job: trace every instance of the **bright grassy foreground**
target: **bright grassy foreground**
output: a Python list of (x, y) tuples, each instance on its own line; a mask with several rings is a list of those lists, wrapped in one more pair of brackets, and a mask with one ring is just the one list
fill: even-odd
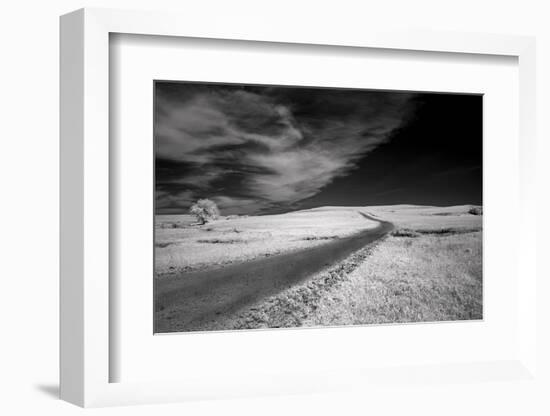
[(369, 259), (361, 263), (339, 286), (333, 293), (320, 299), (315, 312), (304, 318), (302, 326), (415, 322), (482, 319), (482, 244), (480, 232), (462, 234), (443, 236), (428, 235), (414, 238), (394, 237), (374, 249)]
[[(220, 322), (203, 329), (229, 329), (368, 324), (481, 319), (483, 307), (482, 258), (482, 216), (469, 214), (469, 206), (442, 208), (400, 205), (383, 207), (363, 207), (362, 211), (394, 223), (398, 229), (414, 230), (411, 237), (394, 233), (373, 247), (367, 247), (353, 254), (339, 264), (331, 266), (311, 277), (308, 281), (265, 299), (231, 316), (224, 316)], [(314, 211), (334, 213), (348, 208), (322, 208)]]
[(193, 217), (185, 215), (168, 215), (156, 217), (155, 239), (155, 269), (157, 276), (165, 274), (216, 267), (297, 250), (322, 244), (328, 241), (347, 236), (374, 227), (378, 224), (368, 220), (359, 214), (362, 208), (327, 208), (299, 211), (277, 215), (223, 218), (204, 225), (197, 225)]

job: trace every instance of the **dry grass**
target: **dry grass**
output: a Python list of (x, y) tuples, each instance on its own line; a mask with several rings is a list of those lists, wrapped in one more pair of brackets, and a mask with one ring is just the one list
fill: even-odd
[(233, 316), (223, 317), (226, 329), (291, 327), (302, 326), (331, 326), (478, 319), (482, 319), (482, 218), (468, 213), (469, 206), (441, 208), (405, 206), (389, 207), (368, 207), (364, 210), (378, 217), (391, 220), (399, 226), (390, 236), (374, 245), (358, 251), (340, 263), (310, 278), (307, 282), (264, 300)]
[(365, 207), (365, 211), (379, 218), (382, 218), (395, 224), (397, 228), (406, 228), (418, 231), (422, 231), (426, 232), (431, 230), (446, 229), (451, 229), (457, 231), (461, 229), (470, 231), (482, 229), (482, 215), (473, 215), (468, 212), (473, 207), (469, 205), (446, 207), (438, 207), (407, 205), (394, 205), (392, 206), (381, 206)]
[(481, 232), (440, 237), (436, 236), (423, 236), (413, 239), (405, 237), (392, 237), (373, 251), (372, 256), (353, 272), (348, 277), (336, 290), (324, 297), (310, 317), (304, 321), (302, 325), (335, 325), (435, 321), (482, 319), (482, 277)]
[[(393, 223), (398, 227), (383, 240), (356, 252), (338, 264), (334, 264), (312, 276), (308, 280), (229, 315), (224, 315), (202, 330), (312, 326), (330, 326), (482, 319), (482, 216), (468, 213), (472, 206), (449, 207), (388, 206), (384, 207), (330, 207), (275, 216), (239, 218), (208, 224), (208, 228), (185, 225), (181, 228), (161, 228), (160, 241), (156, 244), (171, 244), (156, 249), (157, 257), (162, 259), (160, 270), (167, 266), (191, 264), (192, 269), (207, 264), (211, 267), (224, 261), (236, 262), (325, 243), (330, 240), (354, 233), (373, 224), (357, 214), (357, 209)], [(186, 263), (185, 258), (193, 259), (192, 263)], [(163, 257), (177, 255), (186, 257)]]
[(243, 243), (247, 242), (245, 240), (235, 239), (217, 239), (213, 238), (215, 239), (201, 239), (197, 240), (196, 239), (197, 243), (214, 244), (230, 244)]
[(339, 264), (314, 276), (307, 282), (264, 300), (235, 315), (223, 317), (222, 327), (228, 329), (358, 325), (392, 323), (482, 319), (482, 293), (481, 232), (442, 236), (389, 237), (372, 246), (355, 253)]
[(391, 235), (397, 237), (406, 237), (415, 238), (420, 236), (420, 233), (414, 230), (413, 230), (406, 228), (400, 228), (391, 232)]
[(156, 216), (155, 243), (155, 269), (157, 277), (183, 271), (191, 271), (218, 267), (315, 246), (331, 240), (357, 233), (363, 230), (378, 225), (364, 218), (357, 211), (357, 207), (337, 210), (307, 210), (278, 215), (239, 217), (234, 216), (222, 219), (203, 225), (198, 225), (192, 216), (180, 215)]
[(336, 235), (331, 235), (333, 236), (307, 236), (302, 238), (302, 240), (308, 241), (323, 240), (331, 240), (340, 238)]

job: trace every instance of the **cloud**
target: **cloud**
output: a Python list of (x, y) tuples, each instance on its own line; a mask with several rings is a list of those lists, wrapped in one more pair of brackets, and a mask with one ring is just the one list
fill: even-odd
[(403, 124), (411, 111), (411, 94), (311, 89), (272, 88), (181, 84), (169, 84), (157, 89), (155, 131), (157, 166), (170, 165), (169, 169), (157, 171), (157, 212), (166, 212), (186, 208), (194, 197), (209, 197), (215, 200), (223, 211), (229, 210), (250, 213), (277, 207), (290, 206), (317, 194), (336, 178), (350, 174), (360, 159), (388, 140), (392, 132)]
[(156, 201), (156, 208), (157, 212), (161, 212), (167, 214), (172, 213), (179, 214), (187, 210), (190, 205), (194, 202), (194, 195), (192, 191), (175, 192), (163, 191), (157, 191), (155, 195)]

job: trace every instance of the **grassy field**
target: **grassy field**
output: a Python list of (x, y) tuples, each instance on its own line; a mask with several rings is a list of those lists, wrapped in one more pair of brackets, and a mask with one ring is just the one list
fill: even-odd
[(473, 230), (480, 230), (482, 226), (482, 215), (473, 215), (469, 213), (472, 206), (468, 205), (445, 207), (429, 207), (410, 205), (395, 205), (393, 206), (386, 206), (364, 207), (365, 211), (376, 217), (382, 218), (393, 223), (399, 228), (410, 229), (420, 231), (433, 231), (449, 229), (458, 231)]
[(364, 211), (396, 223), (397, 229), (383, 240), (357, 252), (338, 264), (332, 266), (313, 276), (306, 282), (255, 304), (235, 315), (223, 317), (224, 327), (228, 329), (316, 326), (330, 326), (482, 319), (482, 216), (468, 214), (469, 206), (445, 208), (394, 206), (390, 207), (365, 207)]
[(305, 210), (285, 214), (248, 217), (225, 217), (204, 225), (197, 225), (193, 217), (185, 215), (168, 215), (156, 217), (155, 237), (155, 271), (158, 278), (171, 274), (213, 268), (316, 246), (325, 242), (354, 234), (378, 224), (361, 216), (355, 208), (339, 209)]
[[(215, 259), (215, 264), (220, 265), (229, 252), (229, 262), (241, 262), (269, 253), (274, 254), (316, 244), (324, 244), (330, 239), (352, 234), (362, 227), (373, 227), (373, 223), (366, 220), (356, 213), (360, 211), (395, 224), (396, 229), (381, 240), (357, 251), (338, 263), (329, 265), (305, 281), (230, 314), (225, 314), (198, 329), (202, 330), (315, 326), (329, 326), (482, 319), (482, 216), (469, 213), (471, 206), (442, 208), (401, 205), (381, 207), (329, 207), (275, 216), (238, 218), (199, 227), (187, 225), (172, 229), (167, 218), (158, 225), (162, 238), (156, 244), (174, 241), (172, 245), (157, 247), (158, 251), (176, 247), (201, 250), (200, 261), (195, 258), (190, 267), (199, 267)], [(206, 239), (238, 239), (243, 238), (237, 243), (202, 243)], [(190, 253), (182, 251), (176, 258), (179, 266), (186, 264), (183, 256)], [(164, 257), (163, 269), (170, 265), (170, 257)], [(240, 232), (232, 231), (235, 226)]]
[(440, 236), (427, 235), (419, 237), (392, 237), (374, 249), (371, 256), (363, 262), (341, 283), (337, 289), (320, 300), (314, 312), (303, 320), (302, 325), (333, 325), (414, 322), (482, 319), (482, 293), (481, 232)]

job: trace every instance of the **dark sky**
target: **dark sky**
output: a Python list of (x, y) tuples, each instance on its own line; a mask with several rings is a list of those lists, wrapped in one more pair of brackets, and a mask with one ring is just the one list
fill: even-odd
[(334, 89), (161, 82), (157, 81), (155, 87), (156, 208), (158, 214), (187, 213), (189, 206), (200, 197), (214, 199), (223, 214), (265, 214), (328, 205), (355, 206), (397, 204), (416, 204), (446, 206), (464, 204), (482, 204), (482, 97), (478, 95), (445, 94), (346, 89)]

